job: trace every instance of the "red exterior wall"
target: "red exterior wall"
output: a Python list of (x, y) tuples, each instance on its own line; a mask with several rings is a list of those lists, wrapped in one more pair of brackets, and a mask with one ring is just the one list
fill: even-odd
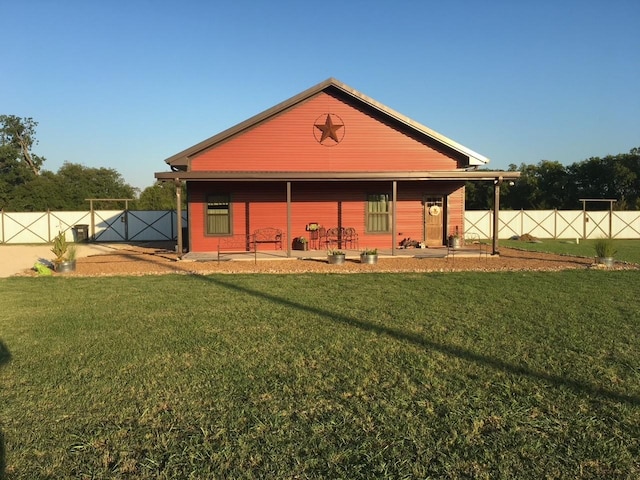
[[(392, 248), (393, 241), (391, 233), (369, 233), (365, 231), (367, 195), (375, 193), (392, 193), (392, 182), (295, 182), (292, 184), (291, 225), (290, 238), (309, 235), (305, 228), (308, 223), (317, 223), (327, 228), (341, 226), (355, 228), (358, 233), (360, 248)], [(190, 237), (189, 250), (196, 252), (216, 251), (218, 247), (218, 236), (208, 236), (204, 232), (206, 196), (213, 193), (227, 193), (231, 195), (233, 231), (238, 236), (249, 234), (258, 228), (271, 227), (281, 228), (287, 238), (286, 182), (260, 182), (256, 183), (240, 182), (191, 182), (189, 186), (188, 202)], [(424, 209), (423, 200), (425, 196), (443, 196), (448, 210), (442, 221), (450, 219), (449, 225), (444, 225), (443, 234), (449, 234), (457, 224), (462, 232), (464, 194), (462, 185), (452, 182), (398, 182), (397, 219), (397, 230), (396, 247), (404, 237), (424, 241)], [(274, 248), (268, 244), (260, 247), (266, 251)]]
[[(190, 171), (357, 172), (451, 170), (462, 166), (455, 154), (432, 141), (419, 137), (405, 124), (386, 123), (369, 111), (367, 106), (351, 98), (322, 92), (244, 131), (238, 133), (191, 158)], [(414, 181), (398, 182), (396, 230), (397, 238), (393, 239), (391, 233), (365, 233), (367, 194), (381, 193), (392, 194), (392, 181), (368, 181), (292, 182), (291, 232), (287, 232), (286, 182), (208, 182), (193, 181), (188, 183), (189, 249), (195, 252), (217, 251), (219, 237), (205, 234), (206, 194), (225, 193), (231, 194), (233, 235), (245, 235), (264, 227), (279, 227), (291, 239), (300, 236), (310, 237), (304, 227), (309, 223), (318, 223), (326, 228), (341, 226), (355, 228), (358, 233), (360, 248), (390, 248), (405, 238), (422, 241), (425, 237), (424, 197), (442, 196), (444, 200), (443, 239), (455, 230), (456, 225), (463, 231), (464, 191), (463, 182)], [(329, 139), (322, 144), (317, 141), (319, 131), (314, 124), (324, 124), (328, 112), (344, 127), (338, 130), (341, 141), (337, 144)], [(269, 243), (261, 248), (274, 249)]]
[[(455, 159), (397, 130), (340, 99), (323, 92), (316, 96), (202, 153), (191, 160), (191, 171), (344, 171), (449, 170), (458, 167)], [(327, 112), (339, 116), (345, 126), (337, 134), (345, 134), (339, 145), (327, 140), (322, 146), (313, 134), (318, 132), (315, 124), (324, 123)]]

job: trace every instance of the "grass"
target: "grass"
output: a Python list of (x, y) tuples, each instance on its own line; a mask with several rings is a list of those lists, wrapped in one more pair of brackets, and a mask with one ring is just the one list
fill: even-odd
[[(524, 242), (516, 240), (500, 240), (498, 245), (502, 246), (526, 250), (587, 257), (596, 257), (595, 246), (599, 239), (590, 239), (584, 240), (580, 239), (578, 244), (573, 240), (562, 240), (544, 239), (536, 243), (530, 242)], [(640, 242), (637, 240), (625, 239), (617, 239), (612, 241), (617, 251), (614, 258), (618, 261), (640, 264)]]
[(0, 474), (10, 479), (65, 478), (349, 478), (637, 478), (640, 474), (640, 339), (638, 324), (640, 277), (637, 271), (573, 271), (546, 273), (450, 273), (424, 274), (161, 276), (114, 278), (13, 278), (0, 280), (0, 442)]

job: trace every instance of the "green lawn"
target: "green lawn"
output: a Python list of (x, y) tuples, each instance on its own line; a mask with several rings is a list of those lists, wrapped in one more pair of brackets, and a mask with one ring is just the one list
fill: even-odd
[(0, 474), (9, 479), (70, 478), (285, 478), (369, 479), (374, 478), (640, 478), (640, 272), (579, 270), (558, 272), (313, 275), (242, 275), (81, 278), (12, 278), (0, 280), (0, 441)]
[[(586, 257), (595, 257), (594, 245), (596, 241), (595, 239), (579, 240), (577, 244), (575, 240), (563, 240), (543, 239), (536, 242), (525, 242), (514, 240), (500, 240), (498, 245), (502, 246), (534, 251), (545, 252)], [(628, 239), (615, 239), (614, 244), (618, 252), (615, 256), (616, 261), (628, 262), (640, 264), (640, 241)]]

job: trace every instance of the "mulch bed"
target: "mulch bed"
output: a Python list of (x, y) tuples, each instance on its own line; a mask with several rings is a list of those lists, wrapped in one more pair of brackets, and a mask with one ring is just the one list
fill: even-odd
[[(443, 258), (381, 257), (375, 265), (360, 264), (358, 260), (348, 260), (344, 265), (329, 265), (325, 259), (303, 259), (258, 260), (257, 265), (250, 255), (246, 259), (219, 262), (215, 261), (194, 261), (178, 260), (174, 251), (160, 248), (127, 245), (107, 254), (95, 255), (78, 259), (76, 271), (63, 274), (68, 277), (95, 276), (176, 274), (196, 274), (275, 273), (280, 274), (327, 273), (403, 272), (504, 271), (556, 271), (572, 269), (602, 268), (594, 263), (593, 258), (567, 256), (533, 252), (501, 247), (499, 256), (483, 256)], [(639, 265), (618, 263), (612, 269), (638, 269)], [(37, 276), (36, 271), (28, 270), (22, 274), (26, 276)]]

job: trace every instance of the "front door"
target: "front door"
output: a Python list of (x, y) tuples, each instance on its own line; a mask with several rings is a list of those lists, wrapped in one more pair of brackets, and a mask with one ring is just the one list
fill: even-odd
[(424, 196), (424, 222), (425, 242), (427, 246), (443, 246), (444, 236), (443, 234), (444, 230), (444, 197), (440, 196)]

